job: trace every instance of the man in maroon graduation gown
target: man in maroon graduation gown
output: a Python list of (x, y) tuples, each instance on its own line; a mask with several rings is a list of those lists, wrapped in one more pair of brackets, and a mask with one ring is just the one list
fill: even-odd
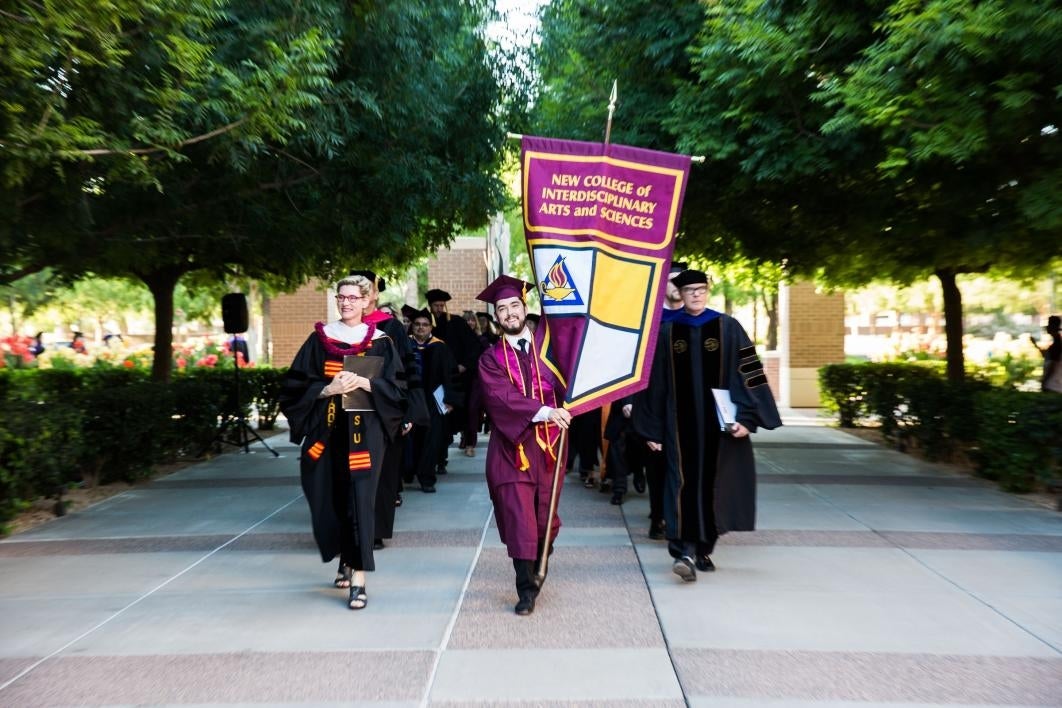
[(546, 528), (560, 431), (568, 428), (572, 417), (561, 405), (565, 389), (538, 354), (546, 328), (539, 328), (533, 334), (527, 326), (526, 293), (533, 285), (503, 274), (478, 295), (478, 299), (493, 304), (503, 336), (479, 358), (478, 374), (483, 393), (483, 404), (493, 425), (487, 452), (486, 475), (500, 537), (513, 561), (518, 599), (515, 610), (520, 616), (532, 613), (540, 588), (535, 578), (535, 567), (548, 532), (550, 550), (560, 527), (559, 516), (554, 516), (551, 529)]

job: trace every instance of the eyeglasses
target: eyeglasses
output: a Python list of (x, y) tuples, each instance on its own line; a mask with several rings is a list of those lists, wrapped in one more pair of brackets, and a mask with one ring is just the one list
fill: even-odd
[(336, 300), (341, 304), (347, 302), (353, 304), (359, 301), (367, 299), (366, 296), (349, 296), (337, 295)]
[(691, 295), (695, 296), (704, 295), (707, 293), (707, 287), (701, 286), (703, 287), (690, 288), (692, 287), (684, 287), (679, 291), (683, 294)]

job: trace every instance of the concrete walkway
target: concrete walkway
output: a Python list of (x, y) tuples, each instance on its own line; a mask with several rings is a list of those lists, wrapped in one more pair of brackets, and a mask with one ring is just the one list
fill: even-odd
[(424, 705), (791, 706), (1062, 705), (1062, 515), (947, 470), (859, 440), (790, 410), (786, 427), (754, 437), (759, 465), (759, 532), (724, 536), (713, 557), (719, 569), (689, 585), (672, 574), (664, 543), (647, 539), (647, 498), (631, 493), (622, 508), (570, 477), (561, 500), (562, 531), (546, 588), (531, 618), (513, 615), (512, 566), (498, 540), (483, 477), (483, 446), (472, 460), (451, 449), (451, 474), (441, 479), (435, 496), (407, 490), (393, 541), (377, 555), (377, 572), (369, 576), (369, 608), (358, 613), (345, 609), (345, 594), (331, 587), (334, 566), (321, 564), (308, 531), (308, 512), (298, 484), (296, 447), (279, 442), (281, 455), (227, 453), (0, 543), (0, 706), (111, 705)]

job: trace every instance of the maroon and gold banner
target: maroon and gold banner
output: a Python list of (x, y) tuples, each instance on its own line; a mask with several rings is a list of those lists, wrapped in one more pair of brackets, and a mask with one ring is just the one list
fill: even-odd
[(554, 370), (566, 384), (565, 405), (574, 414), (595, 408), (644, 388), (647, 383), (672, 251), (690, 164), (690, 157), (625, 146), (549, 139), (524, 136), (522, 148), (524, 227), (548, 332), (543, 345)]

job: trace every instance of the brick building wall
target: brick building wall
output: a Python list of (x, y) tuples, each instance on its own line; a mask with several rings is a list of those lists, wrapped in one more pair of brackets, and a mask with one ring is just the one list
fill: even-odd
[(265, 344), (271, 353), (271, 362), (274, 367), (283, 368), (290, 364), (298, 350), (311, 332), (315, 323), (319, 321), (327, 321), (337, 316), (331, 301), (329, 292), (325, 290), (320, 282), (315, 280), (301, 287), (293, 293), (278, 295), (271, 299), (269, 310), (270, 322), (270, 341)]
[[(450, 248), (438, 251), (428, 262), (428, 289), (443, 289), (454, 298), (448, 303), (448, 312), (459, 315), (465, 310), (480, 311), (485, 310), (485, 304), (474, 298), (488, 285), (488, 273), (485, 260), (486, 244), (486, 237), (458, 237)], [(424, 302), (424, 294), (420, 293), (421, 302)]]
[(781, 287), (779, 301), (781, 354), (779, 367), (780, 391), (779, 399), (782, 404), (791, 407), (817, 407), (821, 404), (817, 370), (823, 365), (844, 362), (844, 299), (842, 293), (826, 294), (817, 292), (814, 283), (802, 282)]
[(764, 373), (767, 378), (770, 389), (776, 402), (780, 402), (780, 353), (776, 350), (774, 351), (766, 351), (760, 354), (761, 361), (764, 367)]

